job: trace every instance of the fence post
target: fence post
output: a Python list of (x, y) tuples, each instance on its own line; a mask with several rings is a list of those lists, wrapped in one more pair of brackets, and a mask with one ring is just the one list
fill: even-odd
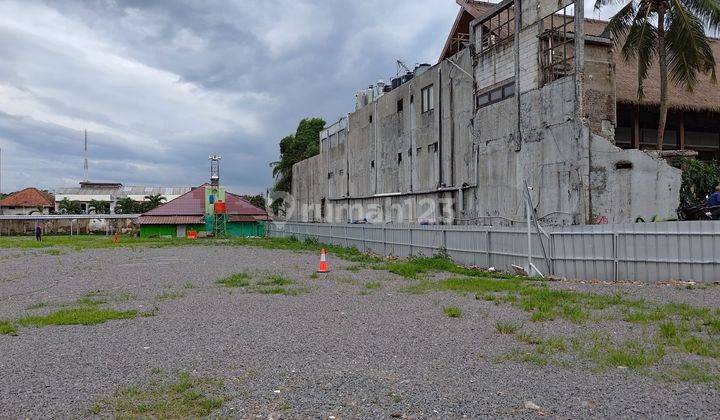
[(413, 254), (413, 230), (411, 226), (408, 230), (409, 232), (409, 256), (412, 256)]
[(493, 267), (492, 263), (491, 240), (491, 232), (489, 228), (487, 231), (486, 229), (486, 244), (487, 264), (487, 268)]
[(442, 247), (445, 252), (445, 253), (449, 255), (449, 253), (447, 250), (447, 230), (444, 228), (443, 227), (442, 234)]
[(344, 240), (345, 248), (347, 248), (349, 247), (348, 238), (347, 225), (345, 225), (344, 228)]
[(616, 283), (618, 281), (619, 273), (618, 274), (619, 268), (619, 257), (618, 253), (619, 241), (619, 233), (615, 232), (613, 234), (613, 259), (614, 263), (613, 278)]
[(386, 228), (383, 224), (382, 230), (383, 250), (383, 257), (387, 257), (387, 247), (386, 232)]
[(363, 252), (365, 253), (367, 252), (367, 248), (365, 236), (365, 227), (363, 224), (362, 229), (362, 236)]

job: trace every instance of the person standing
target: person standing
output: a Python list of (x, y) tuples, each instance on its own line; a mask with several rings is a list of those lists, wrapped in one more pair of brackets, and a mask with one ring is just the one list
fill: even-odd
[(41, 225), (36, 225), (35, 229), (35, 233), (36, 241), (42, 241), (42, 230), (40, 226)]
[(720, 219), (720, 185), (718, 185), (715, 190), (717, 190), (709, 198), (707, 202), (707, 206), (708, 206), (711, 213), (713, 219), (717, 220)]

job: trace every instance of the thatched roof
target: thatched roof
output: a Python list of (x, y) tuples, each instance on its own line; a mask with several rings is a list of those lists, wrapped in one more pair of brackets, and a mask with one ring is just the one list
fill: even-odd
[[(625, 61), (617, 46), (614, 53), (615, 69), (616, 91), (617, 102), (622, 103), (653, 105), (658, 105), (660, 96), (659, 87), (659, 72), (657, 61), (649, 70), (648, 77), (644, 82), (644, 101), (639, 101), (637, 95), (638, 82), (637, 77), (637, 65), (635, 61), (631, 62)], [(700, 74), (694, 92), (688, 92), (684, 86), (676, 86), (670, 80), (670, 90), (668, 95), (671, 108), (693, 110), (707, 110), (720, 111), (720, 84), (712, 84), (710, 76)], [(458, 30), (463, 11), (478, 18), (490, 11), (496, 4), (481, 1), (465, 0), (455, 0), (462, 8), (450, 37)], [(586, 18), (585, 29), (586, 35), (604, 36), (607, 21)], [(720, 39), (711, 38), (711, 42), (716, 61), (720, 63)], [(720, 74), (720, 64), (717, 70)]]
[[(622, 40), (616, 47), (613, 55), (615, 64), (616, 98), (617, 102), (630, 104), (659, 105), (660, 97), (660, 85), (659, 68), (656, 60), (649, 70), (648, 77), (643, 81), (644, 99), (639, 102), (637, 94), (638, 81), (636, 60), (628, 62), (623, 57), (621, 52)], [(700, 74), (698, 78), (698, 82), (693, 92), (688, 92), (684, 86), (676, 86), (669, 80), (670, 89), (668, 95), (670, 108), (690, 110), (711, 110), (716, 111), (720, 110), (720, 84), (713, 84), (709, 75)], [(608, 21), (586, 19), (585, 30), (586, 34), (597, 36), (608, 36), (604, 32)], [(720, 62), (720, 39), (710, 38), (716, 61)]]

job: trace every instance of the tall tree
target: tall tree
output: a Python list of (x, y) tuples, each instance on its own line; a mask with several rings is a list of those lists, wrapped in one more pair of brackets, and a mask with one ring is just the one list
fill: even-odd
[(89, 211), (97, 214), (108, 214), (110, 211), (110, 202), (103, 200), (91, 200), (88, 207)]
[(261, 194), (257, 195), (246, 195), (242, 197), (255, 206), (261, 208), (261, 209), (265, 209), (266, 204), (265, 197)]
[[(283, 138), (280, 142), (280, 159), (270, 164), (273, 169), (273, 175), (276, 181), (273, 191), (278, 191), (291, 192), (292, 186), (292, 166), (301, 161), (319, 154), (319, 134), (324, 129), (326, 122), (320, 118), (311, 118), (300, 121), (295, 134)], [(281, 199), (273, 202), (273, 210), (277, 213), (282, 203)]]
[[(675, 85), (684, 86), (688, 91), (692, 91), (696, 85), (699, 74), (709, 74), (713, 83), (716, 83), (715, 59), (706, 30), (717, 31), (720, 25), (720, 3), (716, 0), (631, 0), (611, 19), (606, 28), (613, 35), (616, 43), (622, 43), (622, 53), (625, 60), (637, 60), (638, 68), (638, 99), (644, 99), (643, 82), (648, 76), (648, 70), (657, 56), (660, 75), (660, 112), (657, 145), (658, 150), (662, 150), (668, 109), (668, 75)], [(595, 8), (599, 9), (611, 3), (623, 3), (628, 0), (596, 0)]]
[(59, 202), (59, 210), (61, 214), (81, 214), (82, 210), (79, 202), (69, 200), (67, 197)]
[(145, 211), (149, 211), (160, 206), (165, 200), (166, 202), (166, 198), (160, 194), (156, 194), (154, 195), (149, 195), (144, 197), (145, 201)]
[(140, 208), (139, 203), (129, 197), (124, 197), (117, 200), (115, 209), (115, 213), (120, 214), (134, 214), (139, 212)]

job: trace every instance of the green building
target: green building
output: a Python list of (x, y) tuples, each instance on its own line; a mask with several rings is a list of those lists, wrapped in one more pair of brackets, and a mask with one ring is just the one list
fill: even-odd
[(207, 184), (196, 188), (179, 197), (140, 216), (140, 237), (187, 237), (190, 232), (196, 232), (200, 237), (212, 235), (236, 237), (265, 236), (265, 223), (271, 219), (265, 210), (255, 206), (240, 196), (226, 192), (224, 187), (212, 186)]

